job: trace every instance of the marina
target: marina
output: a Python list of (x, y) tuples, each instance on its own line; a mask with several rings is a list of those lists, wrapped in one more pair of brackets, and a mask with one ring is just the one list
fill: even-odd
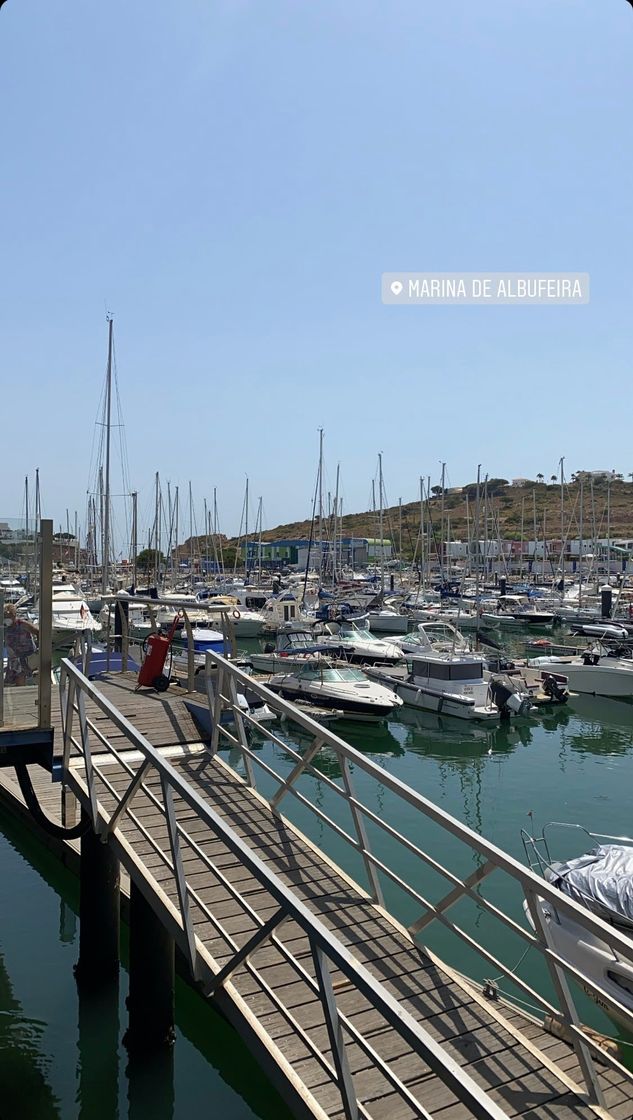
[[(77, 797), (86, 823), (101, 830), (124, 868), (123, 890), (130, 903), (132, 961), (135, 938), (134, 900), (139, 887), (154, 913), (139, 930), (158, 919), (184, 957), (185, 968), (255, 1054), (294, 1115), (354, 1114), (362, 1091), (363, 1111), (377, 1116), (400, 1101), (411, 1115), (452, 1115), (462, 1106), (468, 1115), (507, 1116), (509, 1101), (524, 1100), (523, 1113), (533, 1112), (535, 1075), (553, 1115), (592, 1115), (592, 1096), (617, 1120), (627, 1116), (626, 1031), (611, 1081), (592, 1060), (592, 1051), (620, 1036), (586, 996), (580, 995), (582, 1033), (567, 988), (553, 989), (564, 1004), (556, 1010), (547, 976), (547, 939), (524, 973), (508, 960), (508, 929), (537, 945), (512, 890), (485, 896), (471, 889), (498, 866), (521, 880), (533, 872), (491, 843), (482, 814), (485, 775), (507, 756), (574, 721), (573, 701), (534, 719), (517, 719), (493, 729), (478, 726), (474, 738), (452, 728), (461, 721), (405, 708), (372, 727), (348, 723), (323, 725), (277, 695), (248, 671), (248, 650), (239, 655), (226, 613), (222, 625), (236, 662), (207, 650), (202, 678), (195, 671), (193, 642), (187, 671), (159, 690), (136, 691), (137, 673), (126, 668), (131, 642), (122, 612), (121, 637), (105, 634), (105, 653), (93, 657), (91, 631), (77, 631), (78, 666), (63, 658), (59, 688), (51, 691), (51, 718), (63, 740), (62, 799), (43, 773), (35, 784), (41, 807), (69, 828), (78, 823)], [(425, 739), (445, 784), (463, 774), (461, 824), (429, 797), (428, 776), (409, 784), (411, 759), (423, 759)], [(444, 870), (428, 831), (435, 826), (463, 842), (467, 858)], [(490, 1036), (495, 1034), (494, 1068), (506, 1072), (488, 1084), (489, 1045), (477, 1049), (458, 1078), (451, 1064), (475, 1038)], [(539, 999), (577, 1048), (559, 1039), (555, 1050), (532, 1001)], [(1, 783), (6, 807), (26, 821), (21, 790), (4, 770)], [(239, 695), (260, 695), (279, 722), (260, 724)], [(532, 810), (522, 805), (510, 799), (515, 849)], [(80, 964), (96, 952), (103, 963), (104, 938), (93, 947), (80, 919)], [(129, 1037), (147, 1032), (147, 1010), (130, 1005)], [(461, 897), (476, 904), (465, 926), (446, 919)], [(454, 888), (429, 903), (427, 890), (439, 872)], [(77, 867), (77, 840), (57, 847), (65, 863)], [(336, 807), (336, 796), (348, 802), (352, 835)], [(620, 934), (608, 934), (633, 961), (633, 946)], [(504, 908), (509, 903), (504, 935), (492, 931)], [(413, 858), (432, 874), (423, 890)], [(178, 604), (188, 633), (191, 603)], [(396, 860), (381, 834), (402, 848)], [(164, 983), (160, 958), (151, 982)], [(165, 607), (147, 600), (151, 618)], [(574, 920), (592, 923), (582, 905)], [(502, 972), (493, 983), (486, 962)], [(369, 1036), (356, 1027), (369, 1016)], [(469, 852), (480, 869), (468, 874)], [(402, 1043), (392, 1048), (395, 1023)], [(414, 793), (422, 779), (426, 794)]]
[(2, 301), (3, 410), (0, 494), (0, 1120), (573, 1120), (633, 1120), (633, 470), (629, 464), (631, 148), (628, 144), (633, 0), (566, 5), (537, 0), (516, 10), (498, 0), (476, 5), (242, 3), (66, 5), (0, 0), (0, 82), (4, 175)]

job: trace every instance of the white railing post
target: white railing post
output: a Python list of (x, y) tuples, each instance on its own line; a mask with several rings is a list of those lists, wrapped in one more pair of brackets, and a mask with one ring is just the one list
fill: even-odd
[(236, 728), (241, 748), (242, 757), (246, 773), (247, 784), (254, 788), (256, 785), (252, 763), (249, 752), (249, 746), (241, 710), (239, 705), (235, 678), (232, 673), (229, 676), (229, 694)]
[[(220, 724), (224, 707), (224, 701), (222, 693), (225, 679), (225, 671), (222, 665), (217, 669), (213, 685), (211, 681), (209, 662), (209, 654), (207, 654), (205, 670), (207, 677), (207, 685), (209, 700), (213, 699), (213, 706), (211, 710), (212, 718), (212, 728), (211, 751), (212, 755), (217, 754), (219, 748), (220, 734)], [(211, 688), (213, 692), (213, 697), (211, 697)]]
[(161, 783), (171, 851), (183, 926), (187, 942), (190, 969), (195, 980), (197, 972), (197, 953), (194, 928), (190, 912), (187, 883), (184, 871), (180, 849), (180, 842), (173, 800), (173, 793), (171, 785), (165, 776), (161, 772)]
[(337, 1007), (327, 958), (320, 947), (311, 942), (312, 952), (319, 992), (324, 1012), (343, 1108), (347, 1120), (358, 1120), (359, 1112), (358, 1102), (347, 1057), (344, 1038)]
[(187, 688), (189, 692), (193, 692), (195, 688), (195, 656), (193, 631), (187, 611), (184, 607), (182, 612), (187, 638)]
[(377, 904), (384, 907), (384, 897), (376, 868), (370, 858), (371, 850), (363, 816), (354, 803), (355, 797), (349, 764), (346, 757), (338, 757), (348, 802), (365, 868), (369, 880), (372, 897)]
[(90, 806), (91, 819), (94, 832), (99, 833), (99, 824), (98, 809), (94, 770), (92, 761), (88, 721), (86, 711), (85, 695), (80, 683), (77, 693), (78, 709), (82, 746)]
[[(583, 1076), (588, 1093), (593, 1103), (605, 1108), (603, 1095), (590, 1050), (574, 1030), (573, 1033), (573, 1045)], [(567, 1021), (574, 1027), (581, 1029), (580, 1021), (565, 973), (547, 954), (547, 961), (551, 978), (558, 997), (560, 1007)], [(535, 931), (549, 951), (553, 951), (553, 946), (549, 928), (549, 921), (543, 910), (543, 903), (531, 889), (525, 888), (526, 901), (535, 926)]]

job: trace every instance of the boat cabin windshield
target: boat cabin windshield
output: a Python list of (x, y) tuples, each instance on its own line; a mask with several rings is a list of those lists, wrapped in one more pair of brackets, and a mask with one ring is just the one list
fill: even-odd
[(373, 642), (379, 640), (367, 629), (354, 628), (345, 629), (341, 627), (339, 634), (340, 638), (350, 639), (353, 641)]
[(283, 648), (289, 648), (298, 649), (314, 645), (314, 637), (311, 633), (302, 631), (290, 632), (283, 636), (283, 642), (281, 644)]
[(321, 670), (318, 668), (312, 668), (304, 669), (300, 675), (301, 679), (316, 680), (334, 683), (347, 682), (357, 683), (360, 682), (366, 682), (367, 679), (364, 673), (360, 670), (352, 668), (340, 668), (328, 667)]
[(449, 661), (415, 660), (413, 664), (413, 670), (415, 675), (428, 677), (435, 680), (450, 681), (483, 680), (483, 661)]

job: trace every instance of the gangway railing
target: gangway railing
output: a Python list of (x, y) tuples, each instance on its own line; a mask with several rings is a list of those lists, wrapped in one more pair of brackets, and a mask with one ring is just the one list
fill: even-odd
[[(103, 603), (108, 608), (104, 631), (101, 636), (106, 647), (106, 670), (111, 669), (111, 654), (118, 648), (121, 658), (121, 670), (127, 671), (131, 648), (142, 648), (143, 638), (133, 636), (128, 613), (140, 608), (148, 615), (151, 632), (156, 632), (160, 629), (157, 615), (159, 611), (168, 612), (174, 616), (180, 615), (187, 638), (186, 659), (186, 677), (188, 691), (195, 691), (195, 675), (203, 670), (203, 666), (197, 663), (192, 615), (201, 614), (211, 623), (219, 626), (225, 652), (234, 658), (236, 654), (235, 633), (233, 623), (234, 617), (239, 618), (239, 608), (213, 606), (213, 599), (193, 602), (190, 597), (161, 597), (153, 598), (148, 596), (112, 594), (103, 596)], [(116, 621), (121, 629), (117, 632)], [(114, 611), (108, 609), (113, 605)]]
[[(223, 744), (238, 751), (243, 763), (243, 781), (265, 799), (272, 810), (278, 813), (283, 799), (292, 797), (335, 836), (339, 852), (341, 840), (363, 860), (369, 893), (378, 905), (385, 907), (384, 884), (391, 883), (422, 909), (420, 915), (407, 926), (413, 939), (437, 921), (526, 996), (529, 1005), (564, 1023), (571, 1038), (590, 1098), (601, 1104), (602, 1094), (592, 1055), (612, 1066), (633, 1083), (633, 1074), (583, 1029), (569, 981), (573, 981), (599, 1001), (604, 1008), (633, 1031), (633, 1014), (628, 1006), (555, 950), (549, 926), (559, 913), (574, 922), (588, 937), (600, 939), (615, 956), (633, 967), (633, 941), (550, 884), (495, 845), (381, 767), (310, 716), (229, 661), (215, 656), (209, 658), (206, 682), (212, 725), (211, 751), (215, 754)], [(392, 794), (399, 803), (420, 820), (439, 826), (445, 836), (462, 842), (478, 859), (478, 867), (465, 879), (421, 847), (357, 796), (355, 777), (361, 774)], [(541, 955), (547, 965), (556, 1003), (548, 998), (449, 916), (450, 909), (466, 898)], [(368, 825), (412, 856), (425, 869), (439, 874), (451, 889), (434, 903), (412, 884), (413, 875), (405, 878), (370, 846)], [(520, 887), (534, 928), (529, 929), (484, 896), (481, 884), (497, 871), (504, 874)], [(239, 699), (246, 690), (256, 695), (292, 726), (310, 738), (301, 751), (266, 724), (265, 730)], [(298, 785), (303, 775), (310, 775), (349, 809), (352, 830), (348, 831)], [(251, 731), (263, 735), (280, 750), (285, 764), (278, 773), (256, 748)], [(315, 766), (322, 750), (333, 756), (341, 775), (340, 781)], [(276, 789), (272, 795), (256, 781), (259, 774)], [(232, 723), (226, 724), (226, 712), (232, 713)], [(286, 759), (294, 765), (288, 774)]]
[[(163, 883), (155, 883), (156, 905), (163, 903), (174, 913), (173, 894), (178, 898), (177, 918), (180, 940), (193, 975), (209, 996), (231, 983), (237, 969), (243, 965), (339, 1089), (347, 1120), (371, 1120), (371, 1111), (359, 1098), (346, 1052), (350, 1042), (359, 1047), (393, 1090), (424, 1120), (431, 1120), (431, 1115), (376, 1049), (374, 1044), (341, 1008), (341, 990), (352, 986), (427, 1066), (479, 1120), (507, 1120), (507, 1115), (432, 1036), (269, 867), (196, 790), (68, 658), (61, 663), (60, 686), (64, 746), (63, 761), (65, 782), (84, 805), (95, 831), (106, 841), (128, 819), (171, 874), (171, 896)], [(330, 1053), (319, 1048), (252, 961), (253, 954), (266, 942), (271, 943), (322, 1005)], [(246, 921), (257, 929), (242, 947), (200, 896), (199, 879), (192, 883), (185, 854), (194, 854), (241, 907)], [(274, 901), (277, 909), (260, 916), (254, 904), (252, 886), (232, 882), (200, 843), (199, 821), (226, 846)], [(221, 966), (211, 957), (196, 933), (195, 920), (202, 915), (226, 945), (230, 959)], [(136, 808), (140, 799), (158, 813), (168, 836), (169, 853), (165, 852)], [(314, 975), (289, 946), (296, 943), (296, 931), (283, 938), (283, 924), (293, 922), (308, 938)], [(130, 874), (144, 881), (145, 892), (151, 872), (141, 859), (135, 860), (131, 844), (124, 861)], [(105, 733), (103, 718), (98, 723), (88, 715), (88, 702), (100, 711), (118, 733), (115, 746)], [(117, 763), (117, 774), (125, 773), (129, 781), (122, 790), (111, 779), (111, 762)], [(177, 819), (177, 798), (188, 807), (186, 823)], [(158, 776), (161, 796), (157, 796), (149, 783)], [(344, 981), (333, 980), (333, 969), (341, 973)], [(370, 1036), (377, 1030), (373, 1020)]]

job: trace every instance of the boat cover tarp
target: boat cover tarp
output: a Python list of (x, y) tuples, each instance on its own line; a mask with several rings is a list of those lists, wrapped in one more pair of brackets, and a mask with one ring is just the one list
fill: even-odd
[(580, 857), (555, 865), (552, 881), (555, 886), (602, 917), (617, 921), (622, 919), (633, 924), (633, 847), (624, 845), (600, 845)]

